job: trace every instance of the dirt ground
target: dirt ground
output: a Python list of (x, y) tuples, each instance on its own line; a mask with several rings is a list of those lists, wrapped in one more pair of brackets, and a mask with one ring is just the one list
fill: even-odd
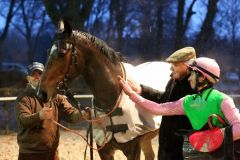
[[(64, 131), (61, 131), (61, 136), (60, 140), (59, 151), (60, 159), (63, 160), (84, 160), (84, 152), (86, 145), (85, 141), (80, 137), (72, 133)], [(18, 146), (16, 140), (16, 133), (10, 133), (12, 134), (4, 135), (0, 135), (0, 160), (17, 160), (18, 152)], [(115, 155), (115, 160), (126, 160), (125, 156), (123, 155), (121, 151), (117, 151)], [(156, 156), (158, 144), (157, 141), (157, 137), (153, 139), (153, 146), (155, 154)], [(100, 159), (97, 152), (95, 150), (94, 152), (94, 160), (98, 160)], [(89, 148), (88, 148), (86, 160), (90, 160), (89, 153)], [(141, 159), (141, 160), (145, 159), (143, 154), (142, 152)], [(154, 159), (157, 160), (157, 158)]]

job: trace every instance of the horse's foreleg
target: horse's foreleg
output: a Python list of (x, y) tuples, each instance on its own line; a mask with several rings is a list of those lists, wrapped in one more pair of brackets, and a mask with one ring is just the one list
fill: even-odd
[(124, 153), (124, 154), (127, 158), (127, 160), (140, 160), (141, 151), (140, 147), (138, 150), (136, 146), (135, 151), (136, 152), (128, 153)]
[(140, 138), (142, 137), (138, 136), (140, 137), (137, 137), (130, 141), (126, 143), (122, 143), (121, 146), (122, 147), (118, 149), (122, 149), (121, 150), (127, 158), (127, 160), (140, 160), (141, 151), (140, 144)]
[(152, 132), (150, 132), (142, 136), (140, 141), (140, 145), (145, 157), (145, 160), (154, 160), (155, 156), (152, 145), (151, 141), (154, 137), (158, 135), (159, 131), (159, 130), (159, 129)]
[[(115, 149), (114, 151), (113, 147), (111, 147), (110, 143), (111, 141), (108, 143), (100, 150), (98, 152), (101, 160), (114, 160), (114, 155)], [(99, 149), (99, 146), (98, 147)]]
[(145, 158), (145, 160), (154, 160), (155, 156), (155, 154), (154, 154), (151, 141), (147, 140), (149, 141), (144, 141), (141, 146), (141, 148), (144, 154)]

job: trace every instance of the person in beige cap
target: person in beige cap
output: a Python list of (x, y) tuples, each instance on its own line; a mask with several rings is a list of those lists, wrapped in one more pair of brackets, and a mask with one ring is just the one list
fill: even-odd
[[(131, 100), (136, 103), (137, 107), (142, 109), (146, 112), (156, 115), (163, 115), (171, 117), (174, 115), (187, 115), (192, 127), (191, 131), (185, 131), (181, 130), (180, 134), (185, 136), (183, 150), (183, 155), (179, 155), (179, 157), (175, 157), (175, 160), (179, 160), (184, 156), (184, 159), (193, 160), (240, 160), (240, 119), (240, 114), (238, 109), (234, 103), (233, 99), (225, 93), (221, 92), (214, 88), (215, 84), (220, 81), (220, 67), (214, 58), (213, 59), (206, 57), (199, 57), (188, 64), (190, 75), (188, 79), (190, 86), (198, 92), (194, 94), (189, 94), (173, 102), (158, 103), (148, 100), (137, 94), (123, 78), (119, 76), (119, 82), (126, 95), (128, 95)], [(172, 124), (168, 123), (168, 128), (166, 136), (171, 132)], [(183, 121), (179, 116), (177, 123), (180, 125), (179, 121)], [(171, 150), (175, 150), (177, 146), (172, 146)], [(164, 157), (164, 159), (173, 159), (169, 157)], [(165, 138), (161, 134), (160, 132), (160, 138)], [(160, 149), (162, 147), (160, 143)]]
[(184, 62), (188, 61), (192, 59), (195, 59), (196, 57), (195, 49), (192, 47), (187, 47), (180, 49), (175, 52), (166, 59), (166, 62), (171, 63), (180, 62)]
[[(177, 100), (189, 94), (193, 94), (195, 91), (191, 87), (188, 81), (190, 75), (187, 64), (190, 61), (196, 58), (195, 48), (191, 47), (186, 47), (176, 51), (166, 59), (166, 62), (171, 63), (171, 68), (172, 72), (171, 77), (167, 85), (164, 94), (154, 89), (147, 86), (141, 85), (140, 86), (134, 83), (129, 83), (134, 91), (141, 95), (143, 97), (149, 100), (159, 103), (169, 102)], [(176, 135), (177, 131), (180, 129), (191, 129), (191, 124), (186, 116), (163, 116), (160, 128), (159, 135), (159, 143), (158, 156), (158, 160), (183, 160), (182, 145), (183, 147), (183, 137)]]

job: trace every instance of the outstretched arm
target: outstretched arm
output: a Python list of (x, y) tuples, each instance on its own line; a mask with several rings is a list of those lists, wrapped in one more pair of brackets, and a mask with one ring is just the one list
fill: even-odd
[(183, 102), (183, 98), (177, 101), (173, 102), (163, 103), (159, 104), (152, 101), (150, 101), (142, 97), (132, 90), (131, 85), (128, 84), (125, 80), (120, 77), (119, 76), (119, 81), (121, 86), (122, 86), (123, 91), (128, 95), (131, 100), (137, 104), (137, 106), (143, 108), (147, 111), (153, 114), (158, 115), (184, 115)]

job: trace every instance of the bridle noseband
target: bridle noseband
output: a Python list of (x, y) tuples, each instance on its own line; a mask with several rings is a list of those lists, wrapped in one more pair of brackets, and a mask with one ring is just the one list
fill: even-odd
[[(77, 65), (77, 54), (75, 46), (76, 46), (76, 40), (74, 36), (74, 34), (71, 34), (72, 38), (71, 36), (70, 42), (69, 40), (63, 40), (65, 35), (63, 34), (65, 33), (57, 33), (57, 52), (58, 54), (62, 54), (64, 57), (67, 53), (67, 51), (71, 49), (71, 57), (70, 62), (68, 66), (68, 68), (65, 74), (63, 79), (58, 85), (58, 90), (64, 94), (68, 93), (69, 90), (66, 84), (67, 81), (71, 79), (70, 75), (69, 73), (73, 65)], [(114, 105), (111, 110), (105, 110), (106, 116), (108, 116), (116, 109), (119, 104), (120, 101), (123, 94), (122, 90), (117, 100), (114, 104)], [(126, 78), (125, 75), (125, 70), (121, 62), (120, 61), (120, 65), (124, 78)], [(97, 110), (101, 112), (104, 110), (99, 107), (93, 107)], [(65, 45), (63, 49), (62, 44), (66, 44)], [(60, 42), (63, 41), (64, 41), (64, 43)], [(64, 51), (66, 52), (61, 52)]]

